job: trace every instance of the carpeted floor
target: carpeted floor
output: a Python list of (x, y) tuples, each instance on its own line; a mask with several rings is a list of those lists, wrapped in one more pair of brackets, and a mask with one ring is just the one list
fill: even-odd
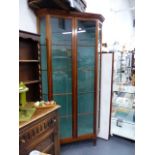
[(61, 146), (61, 155), (134, 155), (135, 153), (135, 143), (132, 141), (124, 139), (119, 137), (114, 136), (112, 137), (111, 137), (109, 141), (104, 140), (102, 139), (98, 139), (97, 141), (97, 145), (95, 146), (94, 147), (92, 141), (76, 142), (77, 143), (68, 144)]

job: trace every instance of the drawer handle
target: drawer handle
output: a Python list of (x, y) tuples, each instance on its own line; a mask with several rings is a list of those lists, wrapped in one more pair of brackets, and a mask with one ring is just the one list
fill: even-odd
[(56, 119), (53, 119), (53, 122), (56, 123)]
[(20, 142), (24, 144), (26, 141), (23, 139), (19, 140), (22, 141)]

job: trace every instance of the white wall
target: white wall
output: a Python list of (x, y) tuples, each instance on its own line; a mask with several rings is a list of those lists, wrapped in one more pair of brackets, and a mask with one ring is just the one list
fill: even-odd
[(112, 46), (115, 41), (119, 42), (121, 46), (122, 45), (126, 45), (127, 48), (131, 46), (132, 43), (130, 42), (133, 40), (134, 32), (132, 15), (131, 11), (128, 9), (130, 8), (128, 0), (91, 0), (87, 0), (87, 7), (86, 11), (89, 12), (99, 13), (103, 15), (105, 18), (105, 20), (103, 24), (103, 42), (107, 42), (109, 46)]
[(22, 30), (34, 33), (37, 33), (37, 22), (36, 17), (32, 10), (28, 7), (27, 0), (19, 0), (19, 30)]

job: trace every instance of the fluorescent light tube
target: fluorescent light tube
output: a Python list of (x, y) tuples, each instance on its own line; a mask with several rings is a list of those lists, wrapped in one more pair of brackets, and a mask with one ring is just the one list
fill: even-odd
[[(77, 33), (83, 33), (87, 31), (85, 30), (80, 30), (82, 31), (77, 31)], [(73, 32), (64, 32), (61, 34), (71, 34)]]
[(81, 30), (81, 31), (76, 32), (78, 33), (83, 33), (87, 31), (85, 30)]
[(73, 32), (64, 32), (61, 34), (71, 34)]

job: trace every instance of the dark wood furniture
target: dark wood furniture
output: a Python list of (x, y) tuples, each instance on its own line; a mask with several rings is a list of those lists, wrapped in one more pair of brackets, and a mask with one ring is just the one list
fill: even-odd
[(40, 39), (40, 35), (27, 32), (23, 31), (19, 31), (19, 82), (24, 82), (29, 89), (29, 90), (27, 93), (27, 101), (36, 101), (41, 99), (41, 85), (40, 66), (40, 47), (39, 43)]
[(72, 0), (28, 0), (28, 3), (31, 8), (35, 10), (43, 8), (54, 9), (65, 10), (69, 11), (72, 10), (81, 11), (79, 12), (84, 12), (86, 8), (87, 4), (85, 0), (75, 0), (71, 3), (70, 1)]
[(42, 62), (41, 69), (44, 74), (44, 80), (42, 77), (42, 91), (44, 100), (49, 100), (53, 99), (61, 106), (60, 113), (60, 133), (61, 143), (67, 143), (81, 140), (92, 139), (96, 142), (96, 137), (99, 130), (98, 119), (99, 121), (99, 109), (100, 87), (100, 74), (101, 58), (100, 54), (102, 46), (102, 22), (104, 21), (104, 17), (99, 14), (88, 13), (70, 12), (43, 9), (36, 11), (38, 18), (38, 31), (41, 35), (41, 54), (42, 52), (41, 61)]
[[(19, 154), (22, 155), (28, 155), (32, 150), (36, 150), (53, 155), (60, 155), (60, 150), (59, 131), (59, 127), (58, 110), (60, 106), (59, 107), (58, 105), (53, 108), (49, 108), (41, 110), (37, 110), (32, 117), (30, 121), (20, 123), (19, 126)], [(28, 104), (27, 106), (32, 106), (32, 104)]]

